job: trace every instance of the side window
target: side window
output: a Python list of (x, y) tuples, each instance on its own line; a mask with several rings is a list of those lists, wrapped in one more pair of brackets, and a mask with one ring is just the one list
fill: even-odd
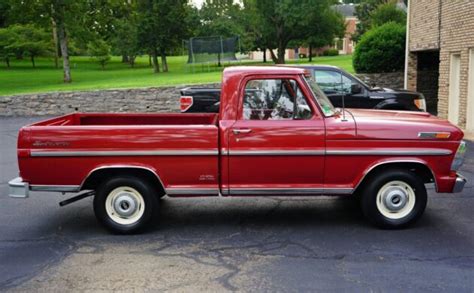
[(351, 94), (351, 86), (354, 82), (349, 78), (342, 74), (338, 72), (333, 71), (315, 70), (314, 75), (317, 83), (324, 92), (330, 94), (338, 93), (339, 94)]
[(312, 116), (312, 111), (307, 103), (307, 99), (303, 94), (296, 81), (289, 79), (260, 79), (249, 81), (246, 86), (243, 104), (243, 119), (250, 120), (275, 120), (310, 119)]

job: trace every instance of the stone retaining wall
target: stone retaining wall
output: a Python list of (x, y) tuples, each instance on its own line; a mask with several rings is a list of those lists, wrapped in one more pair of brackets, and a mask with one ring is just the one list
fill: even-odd
[[(60, 92), (7, 96), (0, 97), (0, 116), (26, 116), (59, 115), (74, 112), (179, 112), (179, 103), (180, 89), (187, 87), (185, 84), (180, 86), (151, 88), (102, 90), (92, 91), (68, 92)], [(403, 88), (403, 72), (397, 72), (395, 73), (373, 74), (358, 74), (359, 78), (370, 83), (374, 83), (379, 87)], [(193, 87), (219, 87), (221, 84), (205, 84), (203, 85), (193, 85)]]
[(382, 87), (396, 89), (404, 89), (404, 72), (394, 72), (392, 73), (376, 73), (368, 74), (362, 73), (356, 74), (360, 79), (370, 85), (374, 84), (379, 87)]
[[(104, 90), (73, 92), (59, 92), (9, 96), (0, 97), (0, 116), (28, 116), (57, 115), (75, 112), (179, 112), (179, 104), (180, 90), (188, 86), (182, 85), (180, 86), (153, 88), (129, 89)], [(191, 85), (194, 87), (219, 87), (219, 84), (206, 84), (204, 85)]]

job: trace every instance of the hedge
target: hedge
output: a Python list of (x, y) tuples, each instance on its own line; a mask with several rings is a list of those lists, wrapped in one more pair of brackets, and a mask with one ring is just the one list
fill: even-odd
[(366, 32), (362, 37), (355, 50), (353, 58), (353, 67), (357, 73), (379, 73), (400, 71), (404, 69), (405, 57), (406, 29), (405, 25), (399, 24), (392, 21), (381, 26), (376, 27)]

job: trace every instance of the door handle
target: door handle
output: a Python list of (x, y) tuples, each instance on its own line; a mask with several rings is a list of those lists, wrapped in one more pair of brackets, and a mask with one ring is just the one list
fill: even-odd
[(251, 132), (253, 130), (249, 129), (233, 129), (233, 133), (236, 134), (247, 134)]

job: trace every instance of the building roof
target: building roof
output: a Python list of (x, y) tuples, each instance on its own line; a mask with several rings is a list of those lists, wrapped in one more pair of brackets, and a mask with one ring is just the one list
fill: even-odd
[(341, 4), (337, 5), (334, 5), (334, 9), (338, 12), (340, 13), (346, 18), (355, 16), (355, 9), (356, 5), (354, 4)]

